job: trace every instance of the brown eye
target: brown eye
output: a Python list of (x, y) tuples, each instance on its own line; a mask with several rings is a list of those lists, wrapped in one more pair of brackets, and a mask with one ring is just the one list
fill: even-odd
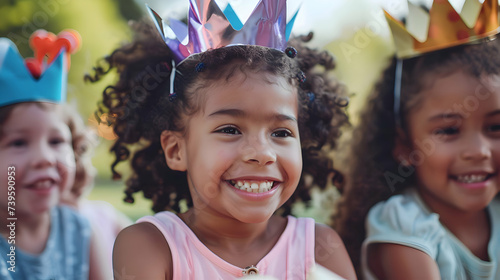
[(22, 139), (16, 139), (12, 141), (8, 144), (8, 146), (17, 147), (23, 147), (27, 145), (29, 143), (26, 140)]
[(447, 128), (442, 128), (435, 131), (435, 134), (442, 135), (453, 135), (458, 134), (459, 130), (458, 128), (454, 127), (445, 127)]
[(234, 135), (241, 134), (241, 133), (237, 128), (230, 126), (228, 126), (215, 131), (215, 132), (220, 133), (226, 134), (230, 134)]
[(287, 137), (291, 137), (292, 135), (292, 133), (288, 130), (280, 130), (273, 132), (270, 136), (283, 138)]
[(65, 140), (62, 138), (53, 138), (51, 139), (50, 139), (49, 143), (52, 145), (57, 145), (63, 143), (65, 143)]
[(487, 129), (488, 132), (495, 133), (499, 133), (500, 131), (500, 124), (496, 124), (489, 126)]

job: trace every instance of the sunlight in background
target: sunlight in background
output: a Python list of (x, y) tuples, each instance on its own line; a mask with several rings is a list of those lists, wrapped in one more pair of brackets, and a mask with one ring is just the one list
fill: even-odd
[[(403, 0), (374, 0), (377, 4), (385, 9), (392, 15), (397, 18), (404, 16), (408, 13), (407, 1)], [(466, 0), (449, 0), (450, 3), (459, 14), (463, 7)], [(423, 6), (428, 8), (428, 9), (432, 6), (433, 0), (411, 0), (410, 2), (414, 4)], [(480, 2), (483, 4), (484, 0), (478, 0)]]
[[(312, 31), (316, 34), (312, 44), (318, 47), (322, 47), (334, 40), (348, 36), (356, 29), (362, 28), (366, 23), (372, 21), (385, 22), (382, 10), (383, 8), (396, 17), (402, 17), (407, 14), (408, 9), (406, 0), (292, 0), (287, 0), (287, 21), (300, 8), (291, 34), (298, 35), (303, 35)], [(145, 2), (158, 12), (162, 17), (166, 18), (170, 17), (178, 19), (186, 17), (189, 4), (187, 0), (135, 0), (141, 7), (145, 7)], [(260, 0), (215, 0), (223, 11), (229, 2), (233, 7), (243, 22), (248, 18), (256, 4)], [(464, 5), (465, 0), (448, 0), (459, 13)], [(412, 3), (430, 8), (432, 4), (433, 0), (411, 0)], [(378, 35), (385, 37), (389, 37), (389, 32), (388, 27), (380, 30)]]
[[(354, 1), (350, 0), (316, 0), (312, 1), (296, 0), (287, 0), (287, 21), (300, 8), (291, 34), (302, 35), (307, 34), (312, 30), (315, 34), (315, 38), (312, 43), (316, 46), (320, 47), (342, 36), (346, 28), (354, 26), (360, 26), (367, 20), (367, 16), (372, 12), (378, 8), (373, 1), (367, 0), (358, 0)], [(180, 19), (186, 16), (189, 4), (187, 0), (172, 0), (166, 1), (160, 0), (135, 0), (143, 8), (146, 3), (161, 15), (165, 19), (170, 17)], [(217, 2), (223, 10), (229, 2), (243, 21), (249, 17), (258, 0), (218, 0)]]
[[(57, 33), (64, 28), (72, 28), (79, 31), (83, 39), (82, 49), (72, 57), (72, 67), (68, 77), (68, 102), (77, 104), (78, 110), (91, 125), (98, 126), (94, 116), (96, 104), (101, 97), (104, 87), (112, 83), (114, 76), (110, 75), (98, 83), (83, 83), (83, 75), (90, 72), (100, 59), (124, 42), (129, 41), (132, 35), (126, 20), (147, 17), (145, 3), (147, 3), (165, 19), (170, 17), (180, 19), (187, 17), (189, 0), (132, 0), (60, 1), (24, 0), (9, 1), (0, 0), (0, 37), (7, 36), (18, 40), (21, 53), (27, 57), (34, 55), (28, 46), (29, 35), (40, 27)], [(300, 7), (291, 35), (304, 35), (313, 30), (314, 36), (310, 46), (327, 50), (336, 56), (336, 68), (333, 74), (345, 85), (350, 96), (349, 112), (351, 121), (355, 124), (368, 94), (376, 82), (381, 72), (394, 52), (393, 42), (382, 11), (382, 7), (398, 18), (406, 15), (408, 9), (406, 0), (288, 0), (287, 12), (289, 17)], [(108, 152), (112, 141), (106, 140), (113, 137), (112, 133), (104, 129), (98, 131), (103, 136), (96, 150), (92, 161), (98, 172), (96, 186), (90, 198), (107, 200), (131, 217), (137, 217), (149, 212), (150, 201), (141, 199), (141, 194), (136, 196), (136, 206), (122, 203), (124, 181), (128, 176), (127, 164), (120, 164), (117, 169), (124, 175), (124, 180), (111, 182), (110, 165), (113, 161), (113, 156)], [(230, 2), (242, 20), (247, 19), (258, 0), (216, 0), (222, 9)], [(465, 0), (449, 0), (457, 11), (461, 10)], [(430, 7), (432, 0), (412, 0), (413, 3)], [(91, 17), (81, 11), (93, 11)]]

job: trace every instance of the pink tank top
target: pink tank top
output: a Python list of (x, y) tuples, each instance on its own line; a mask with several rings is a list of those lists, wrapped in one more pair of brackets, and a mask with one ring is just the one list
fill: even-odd
[[(173, 213), (165, 211), (152, 216), (141, 217), (137, 222), (149, 222), (156, 226), (164, 236), (172, 252), (173, 272), (173, 279), (178, 280), (205, 280), (233, 279), (243, 276), (244, 269), (233, 265), (222, 259), (207, 248), (181, 219)], [(296, 218), (289, 215), (287, 226), (275, 245), (267, 255), (262, 258), (256, 266), (261, 275), (271, 276), (281, 279), (293, 280), (304, 279), (315, 264), (315, 221), (311, 218)]]

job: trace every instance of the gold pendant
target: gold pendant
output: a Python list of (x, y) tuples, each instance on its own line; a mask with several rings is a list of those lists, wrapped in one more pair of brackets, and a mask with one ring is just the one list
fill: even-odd
[(247, 267), (242, 271), (243, 273), (243, 275), (255, 275), (259, 274), (258, 268), (253, 265)]

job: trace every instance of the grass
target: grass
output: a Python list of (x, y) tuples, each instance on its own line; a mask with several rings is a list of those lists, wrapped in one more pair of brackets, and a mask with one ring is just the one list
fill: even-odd
[(123, 191), (125, 190), (125, 186), (123, 182), (117, 182), (110, 180), (100, 179), (96, 179), (95, 186), (89, 195), (87, 199), (94, 200), (98, 200), (105, 201), (109, 203), (114, 206), (117, 210), (125, 214), (134, 221), (143, 216), (150, 215), (154, 214), (151, 208), (151, 201), (142, 197), (141, 193), (135, 194), (134, 197), (135, 201), (133, 204), (127, 203), (123, 201), (125, 195)]

